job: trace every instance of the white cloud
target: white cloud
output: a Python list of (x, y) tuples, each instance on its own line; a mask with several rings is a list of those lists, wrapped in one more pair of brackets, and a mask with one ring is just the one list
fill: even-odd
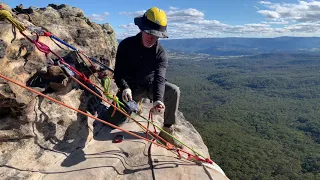
[(137, 34), (140, 30), (139, 29), (134, 23), (130, 23), (125, 25), (120, 25), (119, 28), (124, 30), (124, 32), (122, 33), (117, 33), (117, 38), (119, 39), (123, 39), (123, 38)]
[(273, 24), (282, 25), (289, 24), (289, 22), (287, 21), (282, 20), (280, 21), (263, 21), (260, 23), (267, 24)]
[[(168, 34), (170, 39), (181, 38), (194, 38), (217, 37), (267, 37), (290, 36), (320, 36), (320, 1), (298, 1), (294, 4), (282, 3), (284, 4), (272, 3), (268, 1), (260, 1), (258, 4), (257, 11), (257, 15), (262, 15), (266, 17), (265, 21), (243, 24), (233, 25), (222, 22), (216, 19), (210, 19), (206, 18), (205, 13), (197, 9), (192, 8), (186, 9), (179, 9), (171, 6), (166, 12), (168, 19)], [(123, 32), (117, 34), (118, 38), (124, 38), (128, 36), (134, 35), (139, 32), (139, 28), (132, 23), (120, 26)], [(143, 14), (145, 10), (134, 12), (123, 12), (120, 14), (134, 16)]]
[(107, 16), (109, 16), (109, 13), (107, 12), (105, 12), (101, 14), (92, 14), (88, 16), (89, 19), (95, 21), (99, 21), (100, 22), (105, 21)]
[(303, 22), (316, 22), (320, 21), (320, 2), (318, 1), (300, 1), (296, 4), (282, 3), (283, 4), (277, 3), (271, 3), (269, 2), (267, 3), (264, 1), (259, 2), (264, 6), (265, 10), (261, 10), (257, 11), (259, 13), (271, 19), (283, 19), (289, 21), (296, 22), (294, 21)]
[(135, 17), (143, 15), (146, 11), (147, 10), (140, 10), (142, 11), (130, 12), (121, 12), (118, 14), (123, 15), (134, 17)]
[(191, 22), (189, 23), (200, 21), (204, 19), (204, 13), (196, 9), (190, 8), (189, 9), (185, 9), (173, 11), (168, 11), (167, 14), (168, 21), (169, 23), (176, 22), (185, 22), (183, 23)]
[(310, 23), (303, 23), (299, 24), (296, 24), (290, 25), (284, 28), (287, 30), (291, 32), (308, 33), (312, 33), (317, 32), (319, 33), (320, 24)]
[(204, 13), (196, 9), (190, 8), (189, 9), (179, 10), (172, 11), (168, 11), (167, 14), (169, 16), (185, 16), (189, 17), (187, 16), (192, 17), (204, 17)]
[(275, 19), (280, 18), (280, 14), (276, 13), (278, 12), (267, 10), (258, 10), (260, 11), (256, 11), (259, 13), (265, 16), (266, 16), (271, 19)]
[(178, 10), (180, 8), (170, 6), (169, 9), (170, 10)]
[(263, 4), (271, 4), (271, 2), (267, 1), (261, 1), (258, 3)]

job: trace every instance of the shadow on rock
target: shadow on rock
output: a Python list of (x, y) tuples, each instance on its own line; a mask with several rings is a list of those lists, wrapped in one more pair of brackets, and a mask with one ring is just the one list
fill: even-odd
[(77, 150), (72, 153), (65, 159), (64, 160), (61, 164), (62, 167), (70, 167), (86, 160), (85, 154), (83, 150), (82, 149), (78, 149), (80, 150)]
[[(99, 115), (96, 117), (106, 122), (114, 125), (119, 127), (124, 124), (128, 122), (128, 118), (119, 111), (112, 107), (113, 106), (107, 107), (102, 104), (100, 104), (97, 108), (97, 114)], [(113, 140), (114, 138), (117, 134), (112, 133), (111, 135), (110, 132), (115, 128), (101, 122), (97, 121), (95, 121), (93, 125), (94, 127), (94, 139), (100, 141)], [(128, 134), (123, 132), (122, 132), (121, 135)], [(130, 135), (133, 137), (135, 136)]]
[[(64, 139), (54, 146), (54, 150), (70, 153), (67, 157), (61, 164), (61, 166), (68, 167), (75, 165), (81, 162), (86, 160), (83, 149), (85, 147), (89, 133), (88, 121), (88, 117), (78, 113), (77, 116), (77, 120), (72, 122), (68, 127), (64, 135)], [(86, 107), (87, 107), (87, 103), (85, 100), (85, 95), (84, 93), (81, 97), (81, 103), (78, 110), (85, 111)]]
[[(61, 164), (61, 166), (68, 167), (75, 165), (81, 162), (86, 160), (85, 155), (83, 149), (88, 141), (89, 131), (88, 121), (88, 117), (78, 113), (77, 116), (77, 120), (70, 125), (65, 133), (63, 140), (54, 147), (55, 150), (62, 151), (67, 153), (71, 153), (67, 157)], [(95, 96), (90, 92), (80, 87), (85, 92), (81, 95), (80, 100), (81, 103), (78, 109), (84, 112), (88, 112), (94, 115), (98, 111), (99, 113), (99, 108), (105, 107), (101, 102), (101, 100)], [(96, 133), (100, 132), (101, 128), (102, 128), (105, 136), (107, 137), (110, 133), (111, 129), (106, 126), (100, 126), (98, 131), (94, 123), (93, 137)], [(101, 96), (101, 93), (91, 84), (86, 83), (85, 85), (95, 92)]]
[[(98, 132), (94, 135), (94, 139), (98, 141), (103, 141), (114, 140), (116, 136), (121, 135), (124, 137), (124, 140), (139, 140), (141, 139), (137, 137), (132, 135), (125, 132), (116, 132), (112, 133), (113, 128), (110, 127), (99, 122), (98, 121), (99, 125), (97, 125), (102, 127), (98, 128), (94, 128), (98, 130)], [(137, 135), (145, 138), (146, 137), (146, 133), (144, 132), (138, 132), (128, 131)], [(149, 134), (149, 139), (153, 138), (150, 135)]]
[[(39, 120), (37, 115), (35, 121), (35, 126), (38, 132), (40, 132), (44, 137), (45, 141), (49, 141), (54, 144), (60, 141), (56, 136), (56, 124), (52, 122), (49, 121), (49, 116), (42, 110), (41, 105), (44, 99), (43, 97), (39, 97), (38, 108), (37, 106), (38, 110), (42, 113), (39, 116)], [(39, 144), (38, 139), (38, 137), (35, 132), (34, 134), (36, 135), (35, 138), (36, 144)]]
[[(114, 140), (115, 136), (120, 135), (124, 136), (126, 140), (127, 139), (140, 139), (136, 137), (125, 132), (119, 132), (111, 133), (115, 128), (98, 121), (94, 121), (93, 126), (94, 128), (93, 133), (94, 131), (94, 136), (93, 138), (98, 141), (103, 141)], [(99, 109), (98, 114), (98, 118), (119, 127), (124, 124), (128, 122), (128, 119), (118, 112), (112, 117), (109, 115), (113, 112), (112, 108), (111, 110), (102, 105)], [(133, 133), (143, 137), (145, 137), (145, 133), (143, 132), (139, 133), (135, 132), (131, 132)]]
[(72, 89), (72, 84), (70, 84), (70, 82), (69, 78), (68, 78), (62, 74), (57, 74), (53, 75), (51, 71), (56, 71), (58, 72), (56, 73), (61, 73), (59, 67), (54, 66), (48, 70), (51, 72), (44, 73), (40, 72), (35, 73), (32, 77), (31, 76), (25, 84), (29, 87), (34, 87), (41, 88), (45, 89), (40, 91), (45, 94), (50, 93), (56, 92), (55, 93), (60, 95), (64, 95), (71, 91)]

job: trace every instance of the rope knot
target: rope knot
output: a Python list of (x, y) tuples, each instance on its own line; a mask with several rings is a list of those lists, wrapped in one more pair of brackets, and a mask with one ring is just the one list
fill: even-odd
[(39, 37), (37, 33), (37, 39), (33, 41), (38, 50), (44, 53), (45, 53), (46, 57), (51, 51), (51, 49), (45, 44), (39, 41)]
[(0, 10), (0, 20), (3, 21), (10, 18), (13, 18), (12, 14), (8, 11), (6, 10)]
[(0, 10), (0, 20), (3, 21), (7, 19), (13, 26), (19, 29), (19, 31), (23, 31), (27, 29), (19, 22), (14, 19), (11, 13), (7, 10)]

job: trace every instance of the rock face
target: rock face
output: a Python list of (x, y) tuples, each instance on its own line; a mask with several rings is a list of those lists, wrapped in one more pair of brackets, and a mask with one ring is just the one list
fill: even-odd
[[(0, 78), (0, 179), (153, 179), (228, 179), (217, 164), (212, 169), (183, 159), (178, 159), (174, 153), (104, 125), (96, 122), (91, 118), (64, 107), (5, 80)], [(45, 55), (36, 48), (17, 31), (13, 31), (10, 23), (1, 21), (0, 32), (0, 73), (79, 110), (96, 114), (92, 107), (98, 103), (93, 96), (82, 88), (62, 71), (60, 67), (49, 65)], [(117, 43), (114, 31), (109, 24), (99, 25), (89, 20), (80, 9), (64, 5), (49, 4), (47, 8), (25, 8), (21, 5), (12, 10), (13, 16), (26, 26), (41, 27), (49, 31), (61, 39), (113, 68), (116, 53)], [(209, 156), (208, 151), (199, 134), (190, 123), (186, 121), (181, 113), (177, 124), (178, 136), (184, 142), (204, 155)], [(63, 57), (65, 61), (85, 73), (96, 84), (100, 84), (87, 69), (82, 69), (78, 54), (53, 41), (48, 37), (40, 37), (39, 40), (49, 46), (51, 50)], [(121, 127), (139, 135), (144, 135), (142, 130), (135, 122), (129, 121)], [(121, 143), (112, 143), (115, 134), (123, 134), (126, 140)], [(142, 115), (146, 118), (151, 104), (145, 103)], [(162, 117), (157, 117), (156, 122), (161, 126), (163, 121)], [(28, 36), (34, 38), (36, 37), (28, 31), (23, 31)], [(116, 92), (116, 85), (112, 83), (112, 93)], [(56, 59), (51, 53), (48, 58)], [(145, 121), (137, 116), (137, 121)], [(2, 6), (9, 10), (8, 6)]]

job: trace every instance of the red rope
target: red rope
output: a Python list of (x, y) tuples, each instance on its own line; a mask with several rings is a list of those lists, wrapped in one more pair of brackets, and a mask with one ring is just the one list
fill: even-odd
[[(104, 123), (128, 133), (137, 137), (148, 141), (157, 145), (165, 148), (169, 150), (176, 150), (180, 157), (181, 157), (181, 153), (179, 152), (185, 152), (188, 156), (188, 160), (192, 160), (192, 157), (199, 161), (206, 162), (211, 164), (214, 162), (208, 158), (204, 159), (180, 149), (175, 148), (174, 146), (156, 134), (156, 128), (154, 127), (155, 132), (154, 133), (150, 131), (150, 132), (164, 142), (166, 142), (166, 146), (156, 143), (152, 140), (148, 139), (149, 126), (149, 122), (148, 121), (148, 126), (147, 128), (142, 125), (138, 122), (134, 120), (137, 123), (146, 129), (146, 138), (144, 138), (140, 136), (120, 128), (104, 121), (93, 116), (89, 115), (88, 117), (90, 117)], [(58, 57), (61, 63), (68, 66), (76, 75), (87, 83), (91, 83), (90, 79), (89, 79), (82, 73), (81, 73), (71, 66), (64, 61), (63, 58), (54, 52), (45, 44), (39, 41), (39, 37), (38, 33), (37, 36), (36, 40), (32, 40), (21, 31), (19, 32), (27, 39), (34, 44), (38, 50), (44, 53), (47, 58), (49, 53), (51, 53), (57, 57)], [(14, 81), (0, 74), (0, 78), (1, 77), (16, 84), (25, 88), (46, 98), (59, 104), (74, 110), (82, 114), (87, 115), (89, 114), (87, 114), (63, 103), (56, 100), (41, 93), (34, 91), (34, 90)], [(153, 123), (152, 117), (152, 114), (150, 110), (149, 117), (150, 120), (150, 117)], [(103, 98), (95, 93), (94, 93), (97, 97)], [(117, 110), (118, 108), (111, 103), (110, 105), (113, 105)], [(80, 80), (77, 82), (81, 84)], [(72, 79), (76, 80), (73, 76)], [(81, 85), (85, 86), (84, 84)]]
[[(71, 76), (71, 78), (87, 90), (103, 101), (107, 103), (111, 106), (112, 106), (128, 118), (132, 120), (145, 130), (147, 130), (148, 129), (139, 122), (126, 113), (126, 112), (119, 108), (115, 105), (108, 101), (106, 99), (99, 95), (95, 92), (82, 83), (77, 79), (75, 77)], [(165, 140), (157, 134), (156, 134), (151, 131), (150, 132), (151, 135), (156, 137), (163, 142), (166, 143), (166, 148), (171, 150), (176, 148), (174, 146)]]
[[(152, 110), (152, 108), (149, 112), (149, 118), (148, 119), (153, 123), (154, 123), (153, 119)], [(148, 138), (149, 124), (150, 124), (148, 120), (146, 135), (146, 138)], [(154, 133), (157, 133), (155, 126), (153, 124), (154, 129)]]
[[(63, 58), (54, 52), (45, 44), (39, 41), (39, 36), (40, 35), (36, 34), (37, 37), (36, 40), (33, 40), (26, 35), (21, 31), (20, 33), (27, 39), (36, 46), (37, 49), (45, 54), (45, 55), (48, 59), (48, 55), (51, 53), (57, 57), (60, 61), (62, 64), (66, 65), (81, 79), (86, 83), (91, 83), (90, 79), (87, 78), (84, 74), (80, 72), (76, 69), (65, 62)], [(46, 35), (49, 35), (50, 37), (50, 32), (49, 34), (48, 31)]]
[(152, 141), (134, 133), (126, 130), (122, 128), (105, 121), (98, 118), (94, 116), (84, 112), (66, 104), (51, 97), (35, 90), (31, 88), (26, 86), (23, 84), (16, 81), (1, 74), (0, 73), (0, 77), (19, 86), (24, 88), (28, 90), (52, 101), (63, 106), (73, 110), (81, 114), (94, 119), (104, 124), (108, 125), (112, 127), (120, 130), (138, 138), (141, 139), (145, 140), (154, 144), (161, 147), (166, 148), (166, 147), (158, 143)]
[[(88, 59), (88, 57), (84, 55), (88, 61), (95, 71), (97, 71), (96, 68), (90, 59), (89, 57)], [(41, 31), (43, 32), (43, 36), (51, 37), (50, 36), (54, 34), (50, 34), (52, 33), (45, 31)], [(78, 51), (83, 54), (85, 53), (81, 50)]]
[(38, 50), (44, 53), (45, 53), (46, 57), (47, 57), (47, 56), (51, 51), (51, 50), (48, 46), (41, 42), (39, 42), (39, 37), (38, 33), (37, 36), (36, 40), (33, 40), (26, 35), (21, 31), (19, 32), (27, 39), (35, 45)]

